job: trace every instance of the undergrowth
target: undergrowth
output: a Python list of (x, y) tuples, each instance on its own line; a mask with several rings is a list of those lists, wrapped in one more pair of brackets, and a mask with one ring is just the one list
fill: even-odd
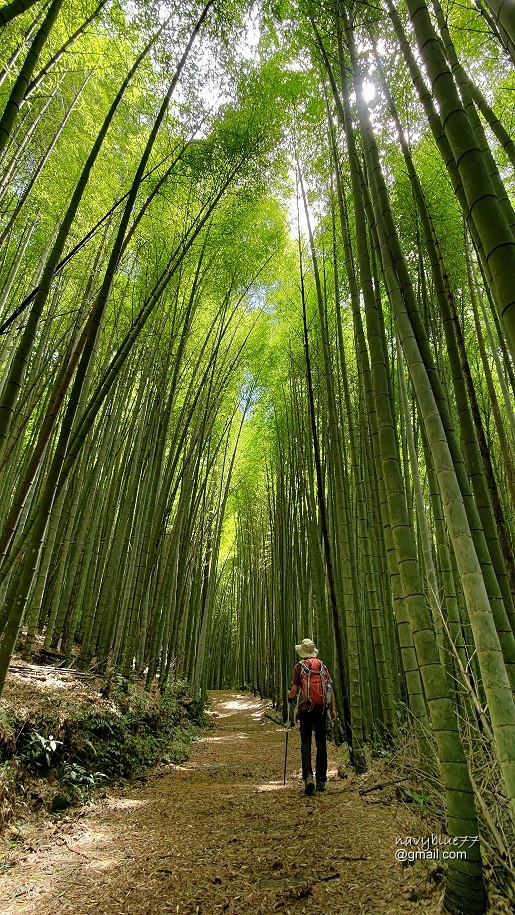
[[(418, 819), (427, 836), (447, 834), (445, 790), (439, 769), (435, 744), (431, 735), (426, 733), (425, 756), (421, 755), (420, 746), (413, 724), (408, 720), (403, 723), (395, 737), (376, 738), (366, 749), (374, 784), (360, 789), (362, 795), (373, 794), (374, 804), (400, 802)], [(513, 911), (515, 904), (515, 835), (497, 761), (490, 745), (475, 723), (461, 720), (461, 736), (467, 758), (475, 797), (482, 859), (490, 901), (489, 911), (498, 915)], [(346, 778), (351, 768), (348, 747), (344, 745), (339, 752), (339, 772)]]
[(0, 828), (8, 824), (17, 806), (34, 807), (44, 805), (54, 812), (87, 801), (92, 789), (108, 782), (127, 779), (158, 763), (181, 763), (187, 758), (191, 740), (205, 723), (202, 704), (191, 698), (186, 682), (180, 682), (171, 686), (164, 695), (147, 693), (133, 688), (128, 693), (120, 688), (110, 691), (110, 709), (76, 706), (63, 719), (58, 712), (49, 714), (47, 705), (42, 715), (33, 710), (29, 717), (19, 718), (3, 711), (0, 720)]

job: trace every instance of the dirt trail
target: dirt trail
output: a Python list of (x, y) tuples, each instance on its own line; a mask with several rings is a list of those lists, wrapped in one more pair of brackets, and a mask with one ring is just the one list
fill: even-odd
[(339, 780), (331, 745), (327, 793), (305, 798), (299, 770), (300, 752), (298, 729), (290, 733), (287, 785), (283, 787), (285, 731), (264, 715), (266, 704), (240, 693), (211, 693), (214, 727), (195, 742), (188, 764), (152, 774), (148, 779), (110, 792), (95, 803), (50, 825), (48, 821), (27, 829), (23, 844), (10, 851), (12, 865), (2, 877), (0, 911), (5, 915), (28, 913), (35, 915), (147, 915), (281, 912), (292, 915), (316, 911), (317, 915), (397, 915), (438, 911), (440, 888), (428, 883), (428, 867), (403, 868), (395, 862), (395, 837), (411, 834), (409, 814), (397, 805), (369, 804), (369, 797), (359, 795), (360, 779)]

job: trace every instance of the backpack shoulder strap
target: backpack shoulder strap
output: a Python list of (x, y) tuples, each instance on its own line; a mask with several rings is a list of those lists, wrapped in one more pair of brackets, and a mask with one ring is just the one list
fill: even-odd
[(308, 659), (303, 659), (300, 663), (301, 670), (305, 677), (307, 681), (306, 690), (302, 690), (303, 694), (305, 693), (304, 700), (308, 702), (312, 705), (310, 694), (310, 683), (312, 671), (311, 665), (307, 663)]
[(319, 663), (316, 671), (320, 676), (321, 686), (325, 704), (328, 705), (328, 688), (331, 682), (328, 669), (324, 663), (320, 659), (316, 659)]

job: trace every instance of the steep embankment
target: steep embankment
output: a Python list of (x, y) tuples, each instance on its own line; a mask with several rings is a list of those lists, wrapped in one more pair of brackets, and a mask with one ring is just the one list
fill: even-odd
[(187, 764), (153, 772), (148, 778), (109, 792), (81, 811), (27, 828), (23, 843), (7, 852), (0, 896), (0, 909), (6, 915), (23, 912), (38, 915), (116, 915), (144, 915), (284, 912), (299, 913), (315, 911), (323, 915), (366, 913), (395, 915), (438, 911), (439, 888), (430, 882), (428, 865), (403, 868), (395, 862), (395, 837), (415, 833), (415, 820), (397, 804), (372, 804), (358, 789), (375, 784), (372, 776), (338, 779), (334, 751), (330, 750), (330, 778), (326, 794), (308, 798), (303, 795), (299, 769), (299, 732), (290, 734), (287, 785), (283, 787), (285, 731), (264, 715), (266, 704), (240, 693), (212, 693), (213, 730), (200, 737)]

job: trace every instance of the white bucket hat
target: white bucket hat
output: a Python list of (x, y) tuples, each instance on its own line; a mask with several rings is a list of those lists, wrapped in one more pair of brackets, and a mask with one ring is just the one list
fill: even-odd
[(317, 657), (318, 653), (318, 649), (315, 647), (314, 643), (311, 639), (307, 639), (307, 638), (302, 640), (301, 644), (295, 645), (295, 649), (299, 656), (303, 659), (310, 657)]

